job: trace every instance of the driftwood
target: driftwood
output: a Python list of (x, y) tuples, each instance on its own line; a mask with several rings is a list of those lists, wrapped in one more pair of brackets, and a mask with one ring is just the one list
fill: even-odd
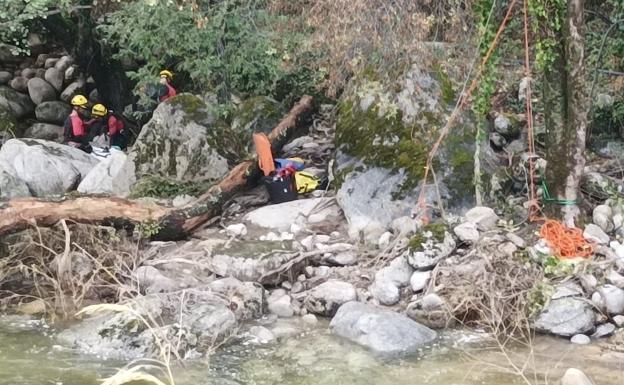
[[(113, 225), (118, 227), (145, 223), (154, 224), (158, 232), (152, 238), (160, 240), (178, 240), (184, 238), (221, 212), (223, 204), (236, 194), (248, 188), (248, 175), (258, 175), (257, 162), (247, 159), (234, 167), (224, 179), (212, 187), (195, 201), (183, 207), (174, 209), (153, 204), (113, 197), (84, 196), (84, 197), (54, 199), (20, 198), (10, 200), (0, 203), (0, 236), (20, 231), (32, 226), (49, 227), (62, 220), (67, 220), (79, 223)], [(307, 125), (314, 109), (313, 97), (304, 96), (268, 135), (274, 150), (279, 150), (293, 134)]]

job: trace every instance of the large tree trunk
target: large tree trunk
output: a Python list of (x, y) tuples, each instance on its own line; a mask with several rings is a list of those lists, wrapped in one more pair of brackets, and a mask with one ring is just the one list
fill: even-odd
[[(184, 238), (221, 212), (223, 204), (235, 194), (250, 186), (249, 175), (257, 175), (257, 161), (247, 160), (234, 167), (224, 179), (189, 205), (176, 209), (118, 198), (92, 196), (51, 200), (31, 198), (15, 199), (0, 203), (0, 236), (25, 229), (31, 226), (51, 226), (63, 219), (81, 223), (98, 224), (106, 224), (120, 226), (142, 224), (152, 224), (158, 231), (152, 238), (162, 240), (176, 240)], [(269, 134), (269, 138), (274, 149), (279, 150), (295, 132), (309, 124), (314, 107), (313, 97), (304, 96)]]
[(585, 162), (585, 141), (587, 124), (588, 102), (586, 87), (586, 74), (583, 29), (584, 25), (583, 10), (584, 0), (569, 0), (562, 30), (558, 33), (562, 43), (555, 49), (557, 57), (554, 65), (545, 71), (544, 100), (547, 135), (547, 160), (546, 181), (552, 201), (548, 202), (550, 214), (562, 219), (569, 226), (573, 226), (579, 213), (578, 201), (581, 197), (579, 186)]

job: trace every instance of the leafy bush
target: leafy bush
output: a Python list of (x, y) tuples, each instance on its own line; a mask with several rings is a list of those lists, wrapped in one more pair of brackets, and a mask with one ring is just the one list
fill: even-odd
[(279, 82), (292, 75), (287, 67), (289, 36), (278, 36), (271, 27), (278, 22), (277, 17), (268, 12), (264, 1), (223, 0), (219, 1), (175, 2), (167, 0), (129, 2), (119, 10), (108, 15), (106, 23), (98, 27), (104, 40), (118, 49), (116, 58), (133, 60), (141, 65), (128, 75), (138, 83), (138, 89), (153, 80), (160, 69), (169, 68), (190, 79), (192, 91), (206, 91), (217, 92), (224, 100), (231, 92), (249, 95), (273, 95)]

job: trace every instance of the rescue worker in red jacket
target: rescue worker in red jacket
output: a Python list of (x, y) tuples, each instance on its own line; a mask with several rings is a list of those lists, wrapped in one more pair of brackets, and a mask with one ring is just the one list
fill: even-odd
[(172, 72), (168, 70), (161, 70), (160, 73), (160, 83), (163, 87), (162, 86), (159, 93), (159, 97), (160, 103), (171, 98), (177, 94), (176, 90), (171, 84), (173, 76)]
[(94, 136), (103, 134), (107, 134), (109, 138), (111, 148), (115, 148), (123, 151), (127, 145), (127, 139), (124, 132), (125, 125), (123, 120), (111, 110), (109, 110), (102, 104), (95, 104), (92, 108), (91, 114), (94, 119), (90, 124), (91, 128), (90, 129)]
[(88, 153), (92, 152), (88, 130), (87, 120), (89, 116), (88, 101), (84, 95), (75, 95), (71, 100), (71, 104), (73, 108), (72, 112), (65, 121), (64, 126), (64, 142), (69, 145), (80, 149)]

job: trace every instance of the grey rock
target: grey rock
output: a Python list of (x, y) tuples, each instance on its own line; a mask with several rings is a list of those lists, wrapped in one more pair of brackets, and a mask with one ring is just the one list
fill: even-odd
[(608, 283), (620, 289), (624, 289), (624, 276), (620, 274), (613, 270), (611, 270), (607, 276), (606, 278)]
[(592, 215), (594, 224), (598, 225), (603, 231), (607, 233), (611, 232), (614, 228), (613, 219), (613, 212), (610, 206), (606, 205), (599, 205), (595, 207)]
[(180, 287), (176, 281), (162, 274), (160, 270), (152, 266), (140, 266), (133, 274), (139, 289), (143, 293), (150, 294), (166, 292), (171, 292), (180, 289)]
[(423, 297), (420, 301), (422, 309), (426, 311), (434, 311), (439, 310), (445, 307), (446, 302), (437, 294), (431, 293)]
[(408, 263), (416, 270), (431, 270), (441, 261), (446, 258), (455, 250), (456, 244), (452, 236), (447, 232), (445, 232), (443, 241), (439, 242), (432, 237), (425, 243), (421, 245), (422, 250), (417, 251), (413, 250), (408, 251), (407, 258)]
[(23, 118), (33, 113), (35, 108), (29, 96), (16, 91), (8, 87), (0, 86), (0, 106), (11, 111), (17, 119)]
[(52, 85), (57, 92), (61, 92), (62, 90), (64, 79), (64, 73), (55, 68), (50, 68), (45, 71), (44, 78), (48, 83)]
[(601, 298), (601, 300), (604, 305), (604, 309), (608, 314), (613, 315), (619, 315), (624, 314), (624, 290), (612, 285), (604, 285), (599, 287), (597, 291)]
[(386, 281), (379, 281), (375, 280), (369, 288), (369, 293), (383, 305), (390, 306), (394, 305), (398, 303), (400, 299), (400, 291), (398, 287), (390, 282)]
[(418, 231), (420, 227), (420, 222), (414, 219), (409, 216), (403, 216), (393, 220), (390, 225), (391, 230), (393, 231), (395, 235), (410, 236)]
[(30, 68), (26, 68), (22, 70), (21, 75), (23, 77), (27, 79), (31, 79), (35, 77), (36, 75), (36, 69)]
[(584, 274), (579, 277), (579, 279), (581, 284), (585, 291), (589, 293), (594, 292), (598, 284), (597, 280), (593, 275), (589, 274)]
[(49, 101), (47, 102), (43, 102), (37, 106), (35, 110), (35, 114), (38, 120), (42, 122), (54, 124), (59, 125), (63, 125), (65, 121), (71, 112), (71, 108), (68, 104), (61, 101)]
[(526, 246), (526, 241), (522, 238), (519, 236), (513, 233), (506, 233), (506, 238), (519, 248), (525, 248)]
[(0, 86), (3, 85), (5, 85), (9, 83), (13, 77), (13, 76), (10, 72), (4, 71), (0, 71)]
[(85, 194), (104, 194), (121, 197), (127, 197), (130, 193), (132, 187), (136, 181), (134, 164), (129, 160), (127, 155), (121, 151), (110, 149), (110, 155), (100, 162), (92, 169), (87, 174), (77, 188), (78, 191)]
[(210, 286), (199, 289), (189, 289), (182, 292), (161, 293), (138, 297), (126, 304), (133, 312), (106, 313), (94, 316), (72, 326), (58, 335), (60, 341), (84, 353), (112, 359), (158, 358), (159, 354), (153, 331), (137, 319), (133, 311), (147, 319), (151, 319), (158, 323), (158, 332), (170, 337), (177, 336), (180, 328), (186, 332), (182, 334), (179, 346), (182, 356), (193, 353), (202, 355), (211, 353), (213, 344), (222, 342), (237, 330), (239, 323), (259, 315), (262, 310), (262, 289), (252, 284), (244, 284), (231, 279), (214, 281)]
[(431, 277), (431, 271), (427, 271), (421, 272), (422, 271), (417, 271), (412, 274), (412, 276), (410, 280), (410, 284), (412, 291), (416, 293), (420, 292), (425, 289)]
[(590, 344), (591, 340), (587, 335), (581, 334), (577, 334), (573, 336), (572, 337), (570, 340), (571, 343), (579, 345), (585, 345)]
[(552, 300), (568, 297), (582, 297), (584, 293), (582, 288), (578, 284), (571, 282), (567, 282), (567, 283), (556, 286), (555, 291), (551, 298)]
[(304, 301), (306, 309), (311, 313), (324, 316), (333, 316), (341, 305), (350, 301), (357, 300), (357, 294), (355, 288), (352, 284), (346, 282), (335, 280), (330, 280), (319, 285), (308, 291)]
[(465, 215), (466, 220), (473, 223), (477, 225), (478, 229), (482, 231), (486, 231), (490, 230), (495, 227), (499, 219), (494, 210), (488, 207), (478, 206), (469, 210)]
[(580, 370), (573, 368), (569, 368), (565, 373), (561, 380), (561, 385), (594, 385), (593, 381), (585, 374)]
[(504, 136), (497, 132), (493, 132), (489, 134), (489, 140), (490, 142), (495, 148), (500, 149), (504, 148), (507, 144), (507, 141)]
[(308, 199), (303, 199), (277, 204), (262, 207), (252, 211), (245, 215), (244, 220), (253, 225), (268, 229), (280, 231), (286, 231), (290, 230), (291, 225), (300, 222), (321, 222), (330, 219), (337, 219), (341, 216), (340, 211), (333, 198), (312, 198)]
[(10, 165), (0, 162), (0, 198), (6, 198), (8, 199), (20, 197), (27, 197), (31, 196), (28, 186), (25, 182), (18, 178), (14, 176), (15, 172)]
[(49, 58), (45, 60), (44, 68), (46, 68), (46, 69), (54, 67), (59, 60), (59, 58)]
[(38, 78), (33, 78), (28, 81), (28, 90), (31, 100), (37, 105), (47, 101), (52, 101), (56, 99), (56, 92), (52, 85), (46, 81), (42, 79)]
[(20, 76), (13, 78), (10, 82), (10, 86), (15, 90), (22, 93), (28, 93), (28, 80), (30, 80), (24, 77)]
[(58, 125), (43, 123), (36, 123), (25, 131), (24, 136), (26, 138), (40, 139), (60, 143), (63, 141), (63, 127)]
[(517, 136), (518, 132), (518, 128), (514, 124), (508, 117), (502, 114), (498, 114), (494, 121), (494, 128), (497, 134), (502, 135), (506, 137), (513, 137)]
[(479, 239), (480, 235), (476, 224), (471, 222), (465, 222), (452, 229), (460, 241), (471, 244), (476, 243)]
[(72, 65), (73, 61), (72, 57), (67, 56), (63, 56), (55, 63), (54, 68), (58, 70), (63, 73)]
[(45, 79), (45, 74), (46, 70), (42, 68), (38, 68), (40, 69), (36, 69), (35, 77), (46, 80)]
[(244, 224), (240, 223), (238, 224), (234, 224), (227, 226), (225, 230), (227, 235), (229, 236), (238, 237), (243, 236), (247, 234), (247, 228)]
[(547, 308), (543, 310), (536, 321), (534, 326), (536, 330), (561, 336), (570, 337), (576, 334), (585, 334), (593, 329), (596, 318), (591, 305), (582, 299), (569, 297), (553, 300), (551, 301)]
[(258, 342), (263, 344), (272, 342), (276, 340), (276, 338), (272, 332), (268, 329), (264, 327), (260, 326), (254, 326), (250, 328), (249, 332), (254, 338)]
[(85, 88), (85, 82), (82, 80), (76, 80), (68, 85), (62, 92), (60, 95), (60, 99), (69, 104), (71, 100), (75, 95), (83, 93)]
[(436, 339), (437, 335), (434, 331), (400, 314), (374, 306), (356, 302), (349, 302), (341, 306), (329, 325), (334, 333), (353, 342), (368, 348), (378, 354), (387, 355), (408, 354), (417, 352), (422, 347)]
[(358, 256), (356, 252), (351, 250), (339, 252), (328, 257), (326, 260), (328, 263), (339, 266), (348, 266), (355, 265), (358, 260)]
[(608, 244), (610, 239), (608, 235), (596, 224), (588, 224), (585, 228), (583, 235), (586, 240), (596, 243), (604, 245)]
[(610, 323), (607, 323), (597, 326), (596, 330), (592, 335), (591, 337), (595, 339), (606, 337), (611, 335), (615, 332), (616, 328), (615, 324)]
[(294, 311), (293, 307), (291, 303), (291, 298), (285, 291), (280, 289), (273, 292), (269, 297), (267, 301), (268, 305), (269, 312), (276, 315), (280, 317), (291, 317), (294, 315)]
[(177, 208), (185, 206), (191, 203), (196, 200), (196, 198), (190, 195), (186, 194), (182, 194), (174, 197), (172, 201), (172, 206)]
[(38, 55), (34, 65), (37, 67), (44, 67), (46, 60), (51, 56), (48, 54), (43, 53)]
[(303, 316), (302, 317), (303, 322), (309, 325), (315, 325), (318, 323), (318, 319), (317, 318), (314, 314), (307, 314)]
[(10, 139), (0, 149), (0, 161), (10, 165), (14, 171), (13, 175), (26, 183), (32, 195), (39, 197), (54, 195), (61, 195), (74, 189), (80, 182), (98, 162), (95, 158), (75, 148), (48, 141), (33, 139)]
[(618, 315), (613, 317), (613, 321), (618, 328), (620, 328), (624, 326), (624, 315)]
[(145, 175), (158, 175), (178, 181), (212, 181), (217, 180), (224, 176), (229, 170), (228, 162), (225, 156), (232, 150), (216, 144), (222, 142), (223, 138), (234, 134), (229, 128), (217, 125), (210, 108), (201, 98), (188, 94), (181, 94), (165, 102), (160, 103), (154, 112), (151, 120), (144, 125), (130, 153), (130, 157), (136, 164), (138, 177)]
[(75, 79), (77, 71), (77, 67), (73, 65), (69, 67), (68, 67), (64, 73), (64, 80), (67, 81), (71, 81)]

